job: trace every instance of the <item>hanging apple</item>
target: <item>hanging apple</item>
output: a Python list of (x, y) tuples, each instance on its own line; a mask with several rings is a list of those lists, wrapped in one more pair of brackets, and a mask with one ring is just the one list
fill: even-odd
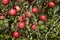
[(18, 21), (25, 21), (26, 19), (26, 17), (24, 16), (19, 16), (18, 19)]
[(2, 0), (2, 2), (5, 6), (6, 5), (10, 3), (10, 0)]
[(20, 22), (17, 24), (18, 28), (23, 29), (25, 28), (26, 24), (25, 22)]
[(48, 5), (51, 9), (52, 8), (55, 6), (55, 3), (53, 2), (49, 2)]
[(17, 10), (13, 9), (10, 9), (8, 12), (9, 15), (11, 16), (15, 16), (17, 14)]
[(36, 30), (36, 25), (32, 24), (34, 25), (31, 26), (32, 30)]
[(47, 19), (48, 18), (44, 15), (40, 15), (39, 17), (41, 21), (46, 21)]
[(36, 14), (38, 14), (39, 11), (37, 7), (33, 7), (35, 8), (32, 8), (32, 12)]
[(3, 14), (0, 14), (0, 20), (3, 20), (4, 18)]
[(12, 35), (14, 38), (18, 38), (20, 35), (20, 33), (16, 31), (12, 33)]
[(27, 17), (31, 17), (32, 16), (30, 12), (29, 11), (25, 11), (25, 16)]
[(19, 6), (17, 5), (13, 7), (15, 8), (13, 9), (15, 9), (19, 12), (21, 10)]

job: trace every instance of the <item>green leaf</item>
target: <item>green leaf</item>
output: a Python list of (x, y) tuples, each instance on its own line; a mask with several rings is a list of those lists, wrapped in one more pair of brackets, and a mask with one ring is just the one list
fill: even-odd
[(44, 25), (42, 25), (38, 28), (42, 30), (45, 28)]

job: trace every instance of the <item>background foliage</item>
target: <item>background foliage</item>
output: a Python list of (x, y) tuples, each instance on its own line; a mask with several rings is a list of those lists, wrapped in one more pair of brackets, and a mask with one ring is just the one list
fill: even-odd
[[(34, 0), (31, 2), (28, 0), (10, 0), (10, 3), (8, 5), (4, 5), (2, 2), (2, 0), (0, 0), (0, 14), (1, 12), (4, 16), (4, 19), (2, 20), (0, 20), (0, 40), (60, 40), (60, 34), (58, 34), (60, 31), (60, 0)], [(31, 18), (27, 18), (26, 16), (26, 28), (24, 29), (20, 29), (16, 27), (16, 25), (18, 22), (17, 17), (18, 19), (18, 16), (26, 15), (23, 13), (27, 10), (29, 10), (32, 15), (32, 17)], [(7, 16), (7, 12), (15, 6), (18, 5), (21, 9), (21, 11), (17, 12), (18, 13), (14, 16)], [(12, 37), (12, 32), (14, 32), (15, 31), (19, 31), (20, 32), (20, 36), (21, 37), (17, 38)], [(46, 15), (47, 17), (47, 21), (44, 22), (39, 19), (40, 14), (41, 15)], [(39, 13), (38, 14), (34, 14), (31, 9), (34, 7), (37, 7), (39, 9)], [(30, 23), (32, 23), (36, 25), (37, 25), (37, 29), (36, 30), (32, 30), (30, 27)], [(48, 3), (51, 1), (53, 1), (55, 4), (56, 5), (52, 8), (48, 7)], [(27, 37), (26, 35), (27, 33)]]

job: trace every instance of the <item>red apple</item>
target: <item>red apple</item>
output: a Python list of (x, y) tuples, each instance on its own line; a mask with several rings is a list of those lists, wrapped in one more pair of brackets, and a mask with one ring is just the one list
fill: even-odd
[(53, 2), (49, 2), (48, 5), (51, 9), (52, 8), (55, 6), (55, 3)]
[(34, 7), (33, 9), (32, 7), (32, 12), (36, 14), (38, 14), (39, 11), (38, 8)]
[(18, 28), (23, 29), (25, 28), (26, 24), (25, 22), (21, 22), (17, 24)]
[(29, 11), (25, 11), (25, 16), (27, 17), (31, 17), (32, 16), (30, 12)]
[(5, 6), (6, 5), (10, 3), (10, 0), (2, 0), (2, 2)]
[(41, 21), (46, 21), (47, 19), (48, 18), (44, 15), (40, 15), (39, 17)]
[(13, 9), (10, 9), (8, 13), (10, 16), (15, 16), (17, 14), (17, 10)]
[(13, 7), (19, 12), (21, 10), (19, 6), (17, 5)]
[(24, 16), (19, 16), (18, 19), (18, 21), (25, 21), (26, 19), (26, 17)]
[(3, 20), (4, 18), (3, 14), (0, 14), (0, 20)]
[(14, 38), (18, 38), (20, 35), (20, 33), (16, 31), (15, 32), (14, 31), (12, 35)]
[(36, 25), (33, 25), (31, 26), (32, 30), (36, 30)]

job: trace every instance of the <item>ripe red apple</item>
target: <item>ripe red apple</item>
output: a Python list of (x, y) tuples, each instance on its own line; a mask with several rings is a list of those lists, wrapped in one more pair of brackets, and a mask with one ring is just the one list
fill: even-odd
[(18, 38), (20, 35), (20, 33), (16, 31), (12, 33), (12, 35), (14, 38)]
[(47, 19), (48, 18), (44, 15), (40, 15), (39, 17), (41, 21), (46, 21)]
[(19, 12), (21, 10), (19, 6), (17, 5), (13, 7), (15, 8), (13, 9), (15, 9)]
[(51, 9), (52, 8), (55, 6), (55, 3), (53, 2), (49, 2), (48, 5)]
[(29, 11), (25, 11), (25, 16), (27, 17), (31, 17), (32, 16), (30, 12)]
[(38, 14), (39, 11), (38, 8), (34, 7), (33, 9), (32, 7), (32, 12), (36, 14)]
[(2, 0), (2, 2), (5, 6), (6, 5), (10, 3), (10, 0)]
[(8, 13), (10, 16), (15, 16), (17, 14), (17, 10), (13, 9), (10, 9)]
[(19, 16), (18, 19), (18, 21), (25, 21), (26, 19), (26, 17), (24, 16)]
[(25, 22), (21, 22), (17, 24), (18, 28), (23, 29), (25, 28), (26, 24)]
[(32, 30), (36, 30), (36, 25), (32, 24), (34, 25), (31, 26)]
[(3, 20), (4, 18), (3, 14), (0, 14), (0, 20)]

